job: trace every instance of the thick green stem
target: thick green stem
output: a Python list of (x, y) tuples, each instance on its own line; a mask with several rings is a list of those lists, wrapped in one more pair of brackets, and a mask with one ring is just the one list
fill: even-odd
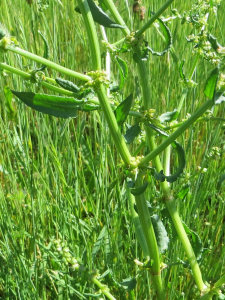
[[(142, 195), (135, 196), (138, 213), (147, 244), (149, 255), (151, 260), (153, 260), (153, 264), (151, 269), (151, 273), (155, 290), (157, 294), (157, 298), (161, 300), (165, 300), (165, 296), (164, 291), (162, 285), (161, 277), (160, 260), (159, 254), (158, 247), (153, 226), (151, 220), (146, 200), (144, 194), (140, 194)], [(136, 182), (137, 186), (141, 186), (142, 182), (141, 175), (138, 175), (137, 181)]]
[[(104, 114), (110, 130), (110, 134), (112, 135), (115, 145), (125, 164), (128, 165), (130, 164), (131, 156), (124, 139), (120, 131), (114, 114), (109, 101), (108, 97), (107, 97), (105, 88), (103, 84), (100, 85), (96, 90), (102, 110)], [(79, 6), (81, 10), (82, 14), (84, 18), (84, 22), (88, 33), (88, 38), (90, 45), (91, 51), (91, 55), (92, 63), (94, 70), (101, 68), (101, 59), (98, 38), (97, 40), (97, 35), (95, 26), (88, 4), (86, 0), (78, 0)]]
[[(164, 195), (164, 200), (171, 217), (174, 225), (176, 229), (178, 236), (181, 241), (191, 267), (195, 281), (200, 291), (203, 291), (206, 287), (203, 282), (201, 272), (196, 258), (193, 250), (182, 223), (178, 213), (176, 207), (173, 197), (171, 196), (170, 189), (168, 183), (165, 181), (161, 183), (161, 187)], [(151, 149), (155, 149), (156, 148), (155, 139), (155, 135), (154, 131), (150, 128), (148, 128), (148, 143)], [(162, 171), (162, 165), (158, 156), (157, 155), (154, 159), (154, 163), (158, 172)]]
[(201, 108), (200, 108), (185, 122), (173, 133), (160, 145), (157, 147), (151, 152), (139, 163), (138, 167), (143, 167), (146, 165), (158, 155), (167, 147), (177, 138), (187, 129), (203, 114), (206, 110), (213, 106), (214, 102), (213, 100), (208, 100), (207, 102), (203, 104)]
[(45, 65), (62, 73), (72, 77), (76, 78), (80, 80), (88, 81), (92, 78), (88, 76), (71, 70), (61, 66), (57, 64), (39, 56), (24, 50), (18, 47), (10, 45), (6, 45), (6, 50), (9, 50), (20, 55), (28, 58), (32, 60)]
[(79, 7), (81, 11), (87, 32), (90, 49), (92, 68), (94, 70), (101, 70), (101, 56), (99, 44), (97, 34), (96, 27), (87, 1), (85, 0), (78, 0)]
[(121, 133), (119, 128), (115, 117), (114, 112), (113, 112), (107, 97), (105, 88), (103, 84), (101, 84), (99, 89), (96, 92), (98, 96), (101, 107), (107, 121), (110, 130), (110, 134), (112, 135), (115, 145), (125, 164), (128, 165), (130, 164), (131, 156), (126, 144), (123, 136)]

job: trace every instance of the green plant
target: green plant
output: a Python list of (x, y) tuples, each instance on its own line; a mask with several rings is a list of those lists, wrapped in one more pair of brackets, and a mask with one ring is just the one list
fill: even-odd
[[(194, 43), (195, 60), (190, 68), (190, 75), (186, 77), (183, 71), (184, 62), (180, 63), (179, 70), (182, 83), (184, 87), (179, 107), (175, 110), (164, 114), (156, 118), (154, 109), (152, 109), (150, 83), (146, 65), (150, 53), (160, 56), (170, 51), (176, 58), (176, 53), (172, 46), (172, 38), (169, 29), (164, 20), (159, 18), (173, 1), (168, 1), (154, 14), (149, 11), (149, 19), (137, 32), (131, 32), (125, 24), (112, 1), (108, 0), (103, 2), (103, 7), (109, 10), (115, 22), (108, 18), (92, 1), (78, 1), (79, 5), (77, 11), (82, 14), (87, 32), (92, 62), (92, 71), (83, 74), (67, 69), (48, 60), (48, 44), (46, 38), (42, 35), (45, 48), (43, 58), (19, 48), (16, 38), (8, 36), (3, 29), (1, 33), (1, 48), (3, 52), (10, 51), (31, 59), (42, 64), (41, 68), (32, 70), (28, 73), (2, 63), (0, 65), (2, 69), (17, 74), (34, 83), (66, 96), (43, 95), (39, 93), (13, 91), (11, 92), (27, 105), (41, 112), (64, 118), (76, 117), (78, 111), (88, 112), (101, 109), (105, 117), (117, 151), (122, 159), (121, 175), (112, 184), (119, 184), (121, 178), (126, 177), (127, 183), (127, 195), (134, 220), (136, 233), (148, 262), (139, 265), (150, 273), (158, 299), (166, 299), (166, 287), (163, 283), (161, 274), (165, 266), (163, 259), (163, 253), (168, 247), (168, 239), (165, 227), (160, 219), (150, 212), (145, 194), (149, 185), (153, 186), (160, 182), (161, 194), (159, 201), (161, 206), (165, 206), (169, 214), (165, 217), (175, 229), (189, 261), (183, 263), (191, 266), (194, 279), (203, 299), (211, 299), (214, 292), (220, 294), (218, 287), (224, 283), (222, 278), (210, 288), (204, 284), (198, 262), (201, 258), (203, 251), (201, 242), (197, 234), (181, 221), (175, 203), (175, 196), (182, 199), (188, 194), (188, 187), (182, 184), (186, 179), (181, 180), (177, 187), (181, 191), (177, 194), (169, 185), (180, 179), (183, 173), (185, 165), (185, 154), (183, 149), (176, 139), (196, 122), (203, 122), (207, 118), (212, 119), (210, 115), (202, 116), (215, 105), (224, 101), (224, 88), (223, 77), (220, 73), (223, 67), (223, 59), (224, 49), (211, 34), (207, 24), (210, 13), (214, 12), (220, 2), (214, 2), (200, 1), (189, 10), (189, 15), (180, 15), (177, 11), (173, 11), (175, 17), (192, 24), (196, 33), (189, 36), (188, 41)], [(204, 92), (208, 100), (188, 118), (180, 123), (165, 126), (165, 122), (173, 122), (179, 117), (189, 90), (196, 84), (192, 79), (197, 64), (201, 57), (216, 65), (206, 81)], [(120, 84), (110, 85), (106, 72), (102, 71), (100, 48), (94, 21), (113, 30), (122, 30), (125, 38), (111, 45), (105, 40), (104, 45), (106, 51), (110, 51), (120, 71)], [(131, 53), (136, 66), (141, 88), (141, 98), (133, 105), (133, 94), (130, 95), (118, 105), (118, 95), (108, 98), (107, 89), (113, 93), (119, 92), (123, 89), (128, 73), (128, 67), (125, 61), (117, 55), (124, 52)], [(160, 29), (167, 48), (161, 52), (153, 51), (143, 35), (146, 30), (154, 24)], [(79, 87), (72, 82), (59, 78), (53, 79), (45, 76), (43, 72), (47, 66), (80, 81)], [(169, 175), (170, 145), (175, 149), (178, 156), (178, 169), (173, 175)], [(133, 156), (127, 145), (139, 136), (142, 130), (142, 141)], [(129, 114), (135, 117), (135, 121), (123, 137), (124, 124)], [(156, 133), (163, 137), (167, 137), (160, 145), (156, 147), (155, 138)], [(164, 150), (168, 151), (164, 160), (164, 169), (158, 155)], [(187, 234), (192, 237), (192, 246)], [(52, 83), (59, 83), (60, 88)], [(154, 169), (149, 162), (153, 161)], [(174, 132), (167, 131), (175, 128)], [(134, 111), (130, 110), (134, 105)], [(146, 149), (146, 140), (148, 151)]]

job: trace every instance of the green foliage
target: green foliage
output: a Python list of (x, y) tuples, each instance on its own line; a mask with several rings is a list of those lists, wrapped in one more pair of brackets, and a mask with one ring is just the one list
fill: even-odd
[[(186, 162), (185, 157), (185, 153), (181, 145), (176, 141), (175, 141), (170, 145), (172, 145), (176, 152), (178, 156), (178, 167), (176, 172), (172, 175), (167, 176), (163, 174), (163, 170), (162, 169), (159, 173), (157, 172), (156, 171), (154, 175), (156, 179), (162, 182), (164, 182), (166, 178), (166, 180), (171, 183), (175, 182), (182, 174), (184, 170)], [(168, 137), (168, 134), (164, 132), (164, 131), (158, 128), (154, 125), (153, 124), (149, 124), (147, 125), (156, 131), (160, 134), (166, 137)]]
[(126, 99), (121, 102), (114, 112), (115, 114), (118, 125), (121, 127), (122, 125), (125, 121), (130, 111), (132, 105), (133, 99), (133, 94), (130, 94)]
[(149, 182), (145, 182), (142, 186), (137, 187), (133, 187), (134, 182), (133, 184), (133, 182), (129, 182), (128, 186), (130, 187), (130, 192), (134, 195), (136, 196), (139, 195), (143, 194), (146, 189), (147, 189), (148, 183)]
[(163, 114), (159, 116), (159, 119), (161, 123), (168, 122), (172, 122), (170, 121), (176, 120), (176, 117), (177, 119), (179, 113), (178, 113), (177, 109), (174, 109), (174, 111), (170, 112), (163, 113)]
[(72, 92), (77, 93), (80, 91), (80, 88), (76, 86), (73, 82), (59, 78), (57, 78), (55, 79), (56, 83), (57, 83), (63, 88)]
[(159, 249), (159, 253), (163, 253), (164, 251), (168, 249), (169, 241), (168, 235), (164, 225), (160, 219), (158, 215), (155, 215), (151, 216), (151, 219), (154, 229), (157, 241), (157, 244)]
[[(93, 0), (87, 0), (88, 4), (94, 20), (97, 23), (105, 27), (112, 28), (125, 28), (125, 27), (115, 23), (115, 22), (111, 20), (105, 12), (98, 6), (97, 6)], [(80, 13), (80, 10), (78, 6), (75, 10), (76, 12)]]
[(37, 94), (30, 92), (23, 92), (11, 91), (16, 96), (28, 106), (38, 111), (43, 113), (52, 115), (57, 117), (66, 118), (77, 117), (77, 110), (86, 111), (90, 111), (95, 110), (99, 108), (97, 105), (87, 104), (85, 100), (78, 100), (74, 98), (70, 97), (64, 97), (49, 95), (41, 94)]
[(215, 68), (211, 73), (206, 82), (205, 86), (204, 93), (209, 99), (213, 99), (214, 100), (216, 92), (216, 87), (219, 75), (219, 68)]
[[(46, 59), (50, 58), (49, 57), (49, 45), (46, 39), (42, 33), (43, 32), (39, 31), (38, 32), (41, 36), (44, 42), (44, 52), (43, 57)], [(41, 71), (45, 70), (46, 66), (44, 65), (42, 65), (40, 69), (35, 70), (37, 73), (37, 71)]]
[(136, 137), (140, 134), (141, 130), (141, 129), (138, 123), (134, 125), (129, 127), (129, 129), (127, 130), (125, 135), (124, 136), (125, 139), (128, 144), (132, 143)]
[[(147, 20), (139, 20), (140, 10), (136, 15), (126, 1), (114, 2), (125, 22), (121, 24), (116, 18), (115, 11), (109, 10), (115, 21), (110, 20), (92, 1), (88, 1), (93, 16), (96, 22), (104, 26), (125, 28), (124, 23), (130, 27), (132, 34), (123, 37), (120, 30), (106, 30), (107, 39), (117, 47), (121, 57), (115, 56), (111, 66), (112, 80), (120, 75), (119, 85), (112, 88), (109, 102), (115, 111), (116, 121), (128, 128), (125, 137), (129, 151), (138, 155), (132, 158), (131, 163), (124, 166), (112, 142), (114, 138), (99, 107), (95, 91), (73, 78), (51, 68), (45, 68), (40, 80), (33, 83), (9, 72), (22, 71), (29, 75), (31, 70), (37, 71), (31, 57), (20, 57), (9, 52), (1, 54), (0, 77), (1, 116), (0, 121), (0, 233), (0, 299), (96, 299), (104, 297), (102, 291), (108, 291), (117, 299), (151, 299), (157, 297), (151, 276), (154, 266), (154, 258), (143, 268), (143, 263), (150, 254), (141, 218), (135, 211), (135, 204), (130, 204), (124, 183), (126, 174), (131, 173), (134, 185), (137, 174), (143, 174), (143, 186), (126, 189), (137, 195), (149, 200), (147, 204), (148, 215), (157, 214), (152, 219), (160, 257), (160, 274), (162, 281), (168, 299), (199, 299), (200, 295), (193, 280), (191, 267), (167, 208), (167, 203), (176, 198), (177, 210), (184, 221), (183, 225), (198, 259), (204, 280), (210, 282), (211, 288), (224, 272), (224, 175), (224, 150), (223, 131), (224, 109), (223, 66), (224, 48), (218, 43), (225, 44), (221, 29), (225, 26), (223, 17), (224, 1), (218, 6), (218, 1), (199, 1), (194, 3), (174, 1), (172, 14), (169, 8), (156, 23), (156, 30), (150, 27), (139, 40), (135, 39), (135, 33)], [(0, 36), (14, 36), (19, 40), (17, 46), (32, 53), (44, 53), (44, 59), (51, 53), (50, 60), (82, 73), (92, 71), (89, 41), (80, 15), (74, 16), (74, 3), (70, 1), (25, 1), (21, 2), (9, 0), (0, 12), (0, 22), (10, 29), (10, 33), (5, 31)], [(142, 168), (135, 167), (145, 155), (154, 151), (142, 124), (155, 123), (159, 134), (173, 133), (200, 107), (206, 103), (205, 96), (218, 104), (179, 135), (179, 141), (185, 150), (186, 167), (181, 176), (168, 187), (171, 193), (168, 199), (163, 187), (169, 182), (163, 172), (157, 172), (162, 184), (153, 178), (151, 171), (158, 167), (156, 160), (151, 161)], [(177, 157), (166, 152), (158, 155), (165, 169), (176, 170)], [(154, 49), (161, 49), (162, 41), (170, 51), (163, 57), (151, 56), (149, 45)], [(185, 163), (184, 150), (174, 142), (172, 146), (178, 150), (178, 169)], [(192, 75), (198, 85), (184, 93), (179, 77), (186, 82), (192, 82)], [(13, 92), (27, 105), (46, 114), (35, 113), (14, 98), (11, 89), (23, 92)], [(151, 10), (158, 11), (166, 2), (160, 1), (151, 4)], [(66, 96), (60, 97), (55, 93), (64, 92), (55, 89), (54, 80), (63, 88)], [(132, 54), (135, 46), (140, 47), (140, 55), (134, 55), (137, 63), (133, 63)], [(137, 74), (137, 64), (145, 67), (144, 78)], [(103, 283), (103, 289), (92, 282), (93, 277)], [(219, 155), (208, 156), (217, 145)], [(99, 0), (99, 5), (107, 12), (106, 2)], [(38, 29), (45, 33), (41, 41), (38, 37)], [(4, 69), (5, 62), (16, 69)], [(148, 7), (149, 3), (143, 0), (141, 6)], [(48, 82), (53, 88), (47, 92)], [(222, 292), (213, 297), (222, 298)], [(213, 16), (218, 7), (217, 17)], [(123, 101), (125, 95), (131, 95)], [(146, 98), (149, 106), (146, 110)], [(186, 43), (186, 35), (190, 42)]]

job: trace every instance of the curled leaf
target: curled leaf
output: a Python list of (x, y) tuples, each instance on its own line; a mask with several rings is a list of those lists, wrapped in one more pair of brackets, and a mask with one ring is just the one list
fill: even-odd
[(141, 129), (138, 123), (136, 123), (136, 124), (132, 126), (127, 130), (125, 135), (124, 136), (125, 139), (127, 144), (129, 144), (140, 134), (141, 130)]
[(164, 225), (160, 219), (158, 215), (155, 215), (151, 216), (151, 219), (155, 234), (159, 251), (159, 253), (163, 253), (164, 251), (168, 249), (169, 239), (167, 232)]
[(134, 188), (130, 188), (130, 192), (135, 196), (140, 195), (145, 191), (148, 185), (148, 182), (145, 182), (142, 186)]
[(76, 86), (73, 82), (59, 78), (56, 78), (55, 80), (57, 84), (61, 85), (60, 86), (66, 90), (68, 90), (72, 92), (77, 93), (80, 91), (80, 88)]
[[(163, 170), (162, 169), (159, 173), (155, 171), (155, 175), (156, 180), (163, 182), (166, 180), (171, 183), (175, 182), (181, 174), (182, 174), (185, 167), (185, 162), (186, 164), (185, 157), (185, 153), (181, 145), (176, 141), (175, 141), (171, 143), (171, 144), (177, 153), (178, 155), (178, 164), (179, 164), (176, 172), (172, 175), (167, 176), (163, 174)], [(168, 134), (163, 131), (152, 124), (149, 124), (147, 125), (156, 131), (160, 134), (166, 137), (168, 137)]]
[[(112, 28), (125, 28), (125, 26), (120, 25), (111, 20), (105, 12), (98, 6), (97, 6), (93, 0), (87, 0), (92, 16), (94, 21), (99, 24), (105, 27)], [(79, 7), (76, 7), (75, 10), (76, 12), (81, 13)]]

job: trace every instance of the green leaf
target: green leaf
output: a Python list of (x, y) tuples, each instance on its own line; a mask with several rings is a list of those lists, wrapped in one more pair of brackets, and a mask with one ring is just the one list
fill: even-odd
[(164, 225), (163, 224), (158, 215), (154, 215), (150, 217), (152, 218), (151, 219), (152, 223), (156, 237), (158, 247), (159, 251), (159, 253), (163, 253), (164, 251), (168, 249), (169, 240), (167, 232)]
[[(171, 183), (175, 182), (183, 172), (186, 163), (185, 158), (185, 153), (181, 145), (176, 141), (175, 141), (171, 143), (171, 144), (177, 153), (178, 157), (178, 161), (179, 165), (176, 172), (173, 175), (167, 176), (163, 174), (163, 170), (161, 170), (158, 174), (155, 170), (155, 175), (156, 180), (163, 182), (166, 180)], [(158, 128), (152, 124), (149, 124), (147, 125), (156, 131), (160, 134), (166, 137), (170, 136), (162, 130)]]
[(183, 60), (180, 64), (179, 68), (180, 76), (182, 80), (186, 80), (186, 76), (184, 75), (183, 68), (185, 60)]
[[(107, 14), (98, 6), (96, 5), (94, 1), (90, 0), (87, 0), (90, 10), (92, 14), (93, 20), (97, 23), (105, 27), (112, 28), (127, 28), (124, 26), (120, 26), (122, 25), (117, 24), (109, 18)], [(77, 8), (76, 6), (75, 10), (76, 12), (81, 13), (81, 12), (78, 6)]]
[(12, 98), (13, 96), (11, 91), (9, 87), (5, 86), (4, 89), (5, 103), (10, 116), (11, 117), (13, 117), (15, 114), (14, 107), (13, 109), (12, 102)]
[(73, 82), (59, 78), (57, 77), (55, 80), (57, 84), (61, 85), (60, 86), (66, 90), (68, 90), (72, 92), (77, 93), (80, 91), (80, 88), (76, 86)]
[(107, 228), (108, 227), (104, 226), (101, 231), (97, 239), (97, 240), (94, 245), (92, 251), (92, 260), (94, 261), (98, 252), (99, 251), (101, 246), (104, 244), (105, 238)]
[(114, 112), (115, 114), (118, 125), (121, 127), (122, 125), (125, 121), (128, 115), (132, 105), (133, 98), (133, 94), (130, 94), (123, 102), (119, 104), (119, 105)]
[(120, 49), (116, 50), (121, 53), (125, 53), (131, 51), (132, 49), (131, 45), (128, 43), (124, 43), (122, 47)]
[(135, 196), (140, 195), (145, 191), (148, 185), (148, 182), (145, 182), (142, 186), (135, 188), (130, 188), (130, 192)]
[(181, 199), (182, 201), (184, 199), (187, 194), (189, 190), (190, 185), (188, 184), (187, 184), (183, 186), (181, 190), (177, 193), (177, 197)]
[(170, 122), (174, 120), (178, 117), (179, 113), (178, 113), (177, 109), (173, 109), (175, 110), (171, 112), (167, 112), (159, 116), (159, 119), (161, 123), (168, 122)]
[(132, 126), (127, 130), (125, 135), (124, 136), (125, 139), (127, 144), (129, 144), (140, 134), (141, 130), (141, 129), (138, 123)]
[(182, 221), (182, 223), (187, 234), (191, 235), (192, 239), (190, 241), (194, 252), (197, 260), (199, 260), (201, 259), (204, 248), (203, 247), (202, 242), (198, 234), (192, 230)]
[(134, 289), (136, 286), (137, 282), (136, 278), (129, 278), (131, 277), (124, 279), (122, 280), (124, 281), (120, 282), (121, 286), (125, 287), (126, 289), (130, 291)]
[(115, 58), (118, 66), (119, 68), (120, 76), (120, 80), (119, 89), (121, 89), (123, 87), (126, 80), (128, 76), (128, 69), (127, 64), (124, 60), (117, 56)]
[(168, 225), (170, 236), (170, 241), (171, 239), (172, 243), (174, 243), (178, 237), (178, 235), (172, 219), (170, 215), (170, 214), (166, 208), (165, 208), (161, 210), (161, 215), (164, 221), (164, 224), (165, 222), (167, 227)]
[(225, 174), (222, 174), (220, 177), (219, 182), (218, 180), (216, 189), (219, 190), (220, 189), (222, 184), (225, 179)]
[(76, 117), (77, 115), (77, 110), (79, 106), (84, 102), (80, 100), (75, 100), (74, 98), (70, 97), (63, 97), (41, 94), (36, 94), (32, 92), (22, 92), (12, 91), (12, 93), (16, 96), (28, 106), (40, 112), (52, 115), (58, 117), (66, 118), (71, 117)]
[[(157, 52), (153, 50), (149, 47), (147, 47), (150, 52), (154, 55), (161, 56), (168, 52), (171, 49), (172, 45), (172, 36), (170, 30), (167, 25), (163, 22), (161, 18), (157, 18), (158, 22), (159, 22), (160, 28), (162, 31), (165, 38), (166, 45), (165, 49), (161, 52)], [(151, 14), (154, 14), (152, 11)]]
[(139, 60), (146, 61), (149, 57), (149, 52), (150, 52), (148, 47), (146, 46), (142, 49), (140, 57), (136, 52), (133, 54), (133, 58), (135, 62), (141, 61)]
[(216, 88), (217, 82), (219, 75), (219, 69), (218, 67), (214, 69), (213, 69), (211, 73), (206, 82), (204, 90), (204, 94), (211, 100), (214, 99), (215, 95)]
[(213, 35), (209, 34), (208, 36), (208, 40), (210, 43), (213, 49), (214, 49), (217, 53), (219, 48), (224, 48), (218, 43), (217, 38), (216, 39)]
[(83, 100), (78, 100), (74, 98), (70, 97), (62, 97), (58, 96), (41, 94), (37, 94), (30, 92), (23, 92), (11, 91), (16, 96), (28, 106), (40, 112), (58, 117), (64, 118), (75, 117), (77, 116), (77, 110), (86, 111), (90, 111), (95, 110), (99, 108), (99, 106), (90, 104)]
[(104, 2), (104, 0), (100, 0), (98, 1), (100, 6), (103, 10), (105, 12), (108, 10)]
[[(48, 43), (46, 39), (40, 30), (38, 30), (38, 32), (41, 36), (44, 42), (44, 51), (43, 58), (48, 59), (49, 57), (49, 47)], [(35, 72), (42, 71), (48, 66), (42, 64), (42, 65), (39, 69), (35, 70)]]

